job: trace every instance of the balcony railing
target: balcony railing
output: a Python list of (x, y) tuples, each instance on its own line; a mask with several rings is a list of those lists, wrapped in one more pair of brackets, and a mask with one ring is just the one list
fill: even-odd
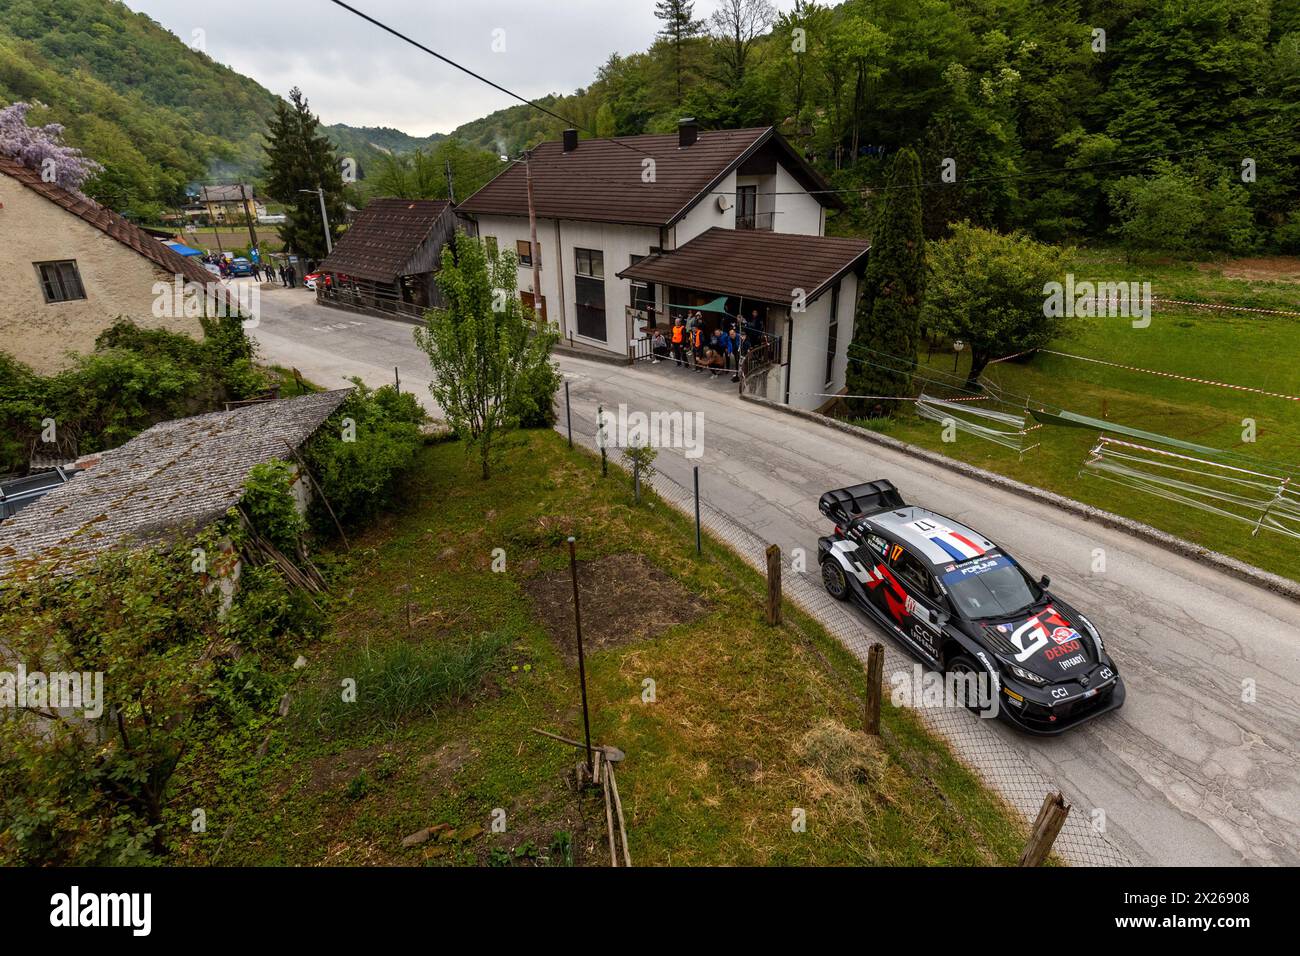
[(737, 213), (735, 226), (737, 230), (773, 231), (774, 219), (774, 212), (744, 214)]

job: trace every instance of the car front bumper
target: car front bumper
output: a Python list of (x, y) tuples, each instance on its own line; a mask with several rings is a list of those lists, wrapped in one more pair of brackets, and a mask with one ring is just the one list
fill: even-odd
[(1052, 736), (1062, 733), (1098, 716), (1119, 709), (1125, 701), (1126, 690), (1122, 677), (1116, 676), (1112, 683), (1094, 693), (1051, 705), (1028, 699), (1018, 703), (1004, 693), (1000, 704), (999, 715), (1018, 728), (1035, 735)]

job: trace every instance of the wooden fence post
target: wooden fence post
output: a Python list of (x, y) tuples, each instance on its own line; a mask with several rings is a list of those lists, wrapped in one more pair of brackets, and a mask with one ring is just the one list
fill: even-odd
[(1018, 865), (1022, 867), (1034, 867), (1041, 866), (1051, 850), (1057, 836), (1062, 828), (1070, 809), (1064, 801), (1062, 794), (1049, 792), (1046, 796), (1034, 825), (1028, 842), (1020, 857)]
[(781, 551), (778, 545), (772, 544), (766, 549), (768, 589), (767, 595), (766, 618), (768, 624), (773, 626), (781, 624), (782, 585), (781, 580)]
[(867, 682), (864, 727), (866, 733), (871, 736), (880, 736), (880, 724), (883, 689), (883, 673), (884, 651), (883, 644), (873, 643), (869, 646), (867, 662)]

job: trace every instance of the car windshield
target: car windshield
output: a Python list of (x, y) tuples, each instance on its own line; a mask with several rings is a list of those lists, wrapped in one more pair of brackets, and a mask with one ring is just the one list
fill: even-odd
[(955, 606), (968, 618), (979, 619), (1014, 615), (1031, 607), (1041, 599), (1042, 591), (1028, 580), (1018, 567), (1005, 556), (992, 555), (950, 567), (940, 576)]

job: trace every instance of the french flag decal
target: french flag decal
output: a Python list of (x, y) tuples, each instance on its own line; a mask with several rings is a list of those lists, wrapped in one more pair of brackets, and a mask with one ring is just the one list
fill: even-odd
[(937, 545), (956, 560), (963, 560), (979, 557), (986, 553), (984, 549), (968, 538), (954, 531), (946, 530), (930, 535), (929, 540)]

